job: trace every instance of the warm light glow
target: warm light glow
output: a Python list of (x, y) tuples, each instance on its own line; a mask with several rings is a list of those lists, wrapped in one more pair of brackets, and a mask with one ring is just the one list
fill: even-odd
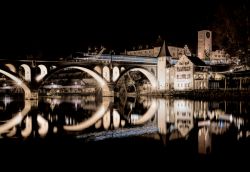
[(111, 121), (110, 110), (109, 110), (104, 114), (103, 119), (103, 126), (105, 130), (108, 130), (111, 123)]
[(39, 114), (37, 116), (37, 120), (39, 127), (38, 132), (40, 136), (44, 137), (47, 133), (49, 128), (48, 121), (45, 119)]
[(37, 83), (38, 82), (44, 78), (47, 74), (48, 72), (46, 66), (42, 65), (38, 65), (38, 66), (40, 69), (40, 76), (39, 74), (36, 78)]
[(30, 67), (26, 64), (23, 64), (20, 66), (24, 68), (24, 73), (25, 71), (24, 75), (24, 79), (29, 82), (31, 81), (31, 71)]
[(16, 69), (14, 65), (10, 64), (5, 64), (5, 66), (9, 68), (11, 72), (16, 73)]
[(25, 121), (25, 129), (21, 131), (21, 135), (24, 137), (27, 137), (31, 134), (32, 130), (32, 118), (28, 116)]
[(11, 79), (17, 82), (18, 86), (19, 84), (20, 86), (24, 91), (26, 100), (27, 98), (28, 100), (31, 96), (31, 92), (29, 88), (21, 81), (23, 80), (21, 80), (15, 76), (7, 72), (0, 69), (0, 73), (4, 74), (5, 75)]
[(119, 128), (120, 122), (120, 114), (115, 110), (113, 110), (113, 124), (115, 129)]

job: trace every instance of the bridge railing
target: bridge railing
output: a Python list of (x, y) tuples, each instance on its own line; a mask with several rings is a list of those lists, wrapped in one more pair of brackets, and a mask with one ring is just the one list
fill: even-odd
[(113, 62), (127, 62), (142, 63), (157, 64), (157, 58), (155, 57), (147, 57), (133, 56), (117, 55), (111, 55), (103, 54), (99, 56), (95, 56), (80, 58), (75, 58), (75, 60), (84, 61), (100, 61)]

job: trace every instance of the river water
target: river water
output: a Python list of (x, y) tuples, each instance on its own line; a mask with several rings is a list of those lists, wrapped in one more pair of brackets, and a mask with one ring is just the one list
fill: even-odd
[(218, 101), (214, 100), (207, 101), (203, 100), (193, 100), (181, 98), (165, 97), (166, 98), (138, 97), (126, 97), (120, 98), (114, 97), (78, 96), (64, 96), (42, 97), (37, 100), (24, 100), (18, 97), (12, 97), (8, 95), (4, 95), (0, 97), (0, 140), (11, 142), (28, 142), (34, 140), (44, 141), (45, 140), (49, 142), (56, 139), (61, 140), (69, 140), (83, 143), (84, 144), (94, 143), (119, 144), (120, 141), (124, 144), (147, 144), (177, 151), (186, 151), (200, 155), (204, 155), (215, 154), (219, 152), (242, 151), (241, 146), (249, 143), (250, 129), (249, 121), (250, 103), (246, 100), (222, 100)]

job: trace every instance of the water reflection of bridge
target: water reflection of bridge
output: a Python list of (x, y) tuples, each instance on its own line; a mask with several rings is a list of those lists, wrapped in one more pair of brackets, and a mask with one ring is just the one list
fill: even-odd
[[(78, 97), (69, 97), (56, 99), (50, 98), (47, 101), (49, 102), (48, 106), (39, 109), (34, 105), (39, 103), (33, 103), (27, 99), (22, 110), (13, 115), (10, 119), (5, 120), (0, 123), (0, 132), (1, 136), (6, 137), (30, 138), (63, 135), (72, 135), (82, 139), (97, 141), (98, 140), (127, 137), (136, 136), (140, 136), (152, 138), (158, 140), (166, 145), (173, 140), (185, 139), (189, 139), (192, 133), (196, 132), (199, 153), (206, 153), (212, 150), (212, 135), (222, 135), (230, 131), (230, 127), (235, 127), (238, 134), (235, 138), (248, 137), (250, 132), (242, 126), (247, 124), (242, 116), (236, 116), (233, 114), (227, 114), (228, 107), (232, 104), (223, 101), (218, 107), (218, 103), (210, 103), (205, 101), (195, 100), (174, 99), (170, 98), (162, 99), (151, 99), (148, 97), (136, 98), (132, 100), (128, 99), (125, 105), (125, 110), (123, 111), (117, 107), (116, 101), (109, 97), (104, 97), (99, 104), (94, 102), (97, 101), (91, 97), (85, 99)], [(61, 113), (58, 113), (49, 106), (54, 103), (61, 104)], [(70, 111), (65, 111), (63, 107), (65, 107), (66, 103), (70, 104)], [(92, 111), (87, 116), (87, 111), (78, 111), (83, 108)], [(95, 109), (89, 108), (88, 104), (92, 104)], [(239, 112), (244, 112), (243, 105)], [(88, 103), (82, 104), (83, 100)], [(77, 106), (75, 109), (75, 102)], [(8, 99), (4, 99), (9, 102)]]

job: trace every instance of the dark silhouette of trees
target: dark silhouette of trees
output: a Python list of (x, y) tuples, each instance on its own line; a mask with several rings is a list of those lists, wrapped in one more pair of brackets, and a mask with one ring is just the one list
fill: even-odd
[(248, 51), (249, 43), (249, 17), (250, 11), (249, 4), (248, 0), (240, 0), (236, 1), (228, 1), (225, 3), (219, 3), (213, 17), (213, 22), (211, 26), (211, 30), (213, 31), (213, 39), (214, 49), (224, 49), (232, 56), (240, 56), (243, 63), (250, 63), (249, 56), (249, 49)]

